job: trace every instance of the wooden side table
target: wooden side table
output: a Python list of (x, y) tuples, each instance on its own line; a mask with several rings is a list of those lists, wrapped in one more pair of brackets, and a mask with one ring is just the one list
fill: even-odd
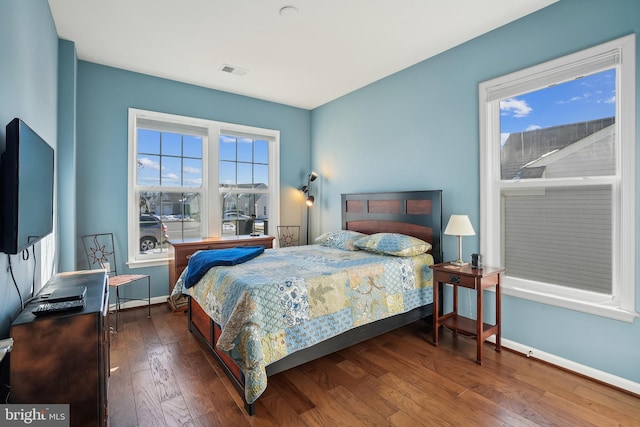
[[(458, 266), (448, 263), (443, 263), (430, 266), (433, 271), (434, 307), (433, 326), (433, 345), (438, 346), (438, 335), (440, 326), (445, 326), (456, 333), (461, 332), (476, 336), (477, 346), (477, 352), (476, 363), (482, 365), (482, 350), (484, 341), (491, 335), (496, 335), (496, 343), (495, 350), (501, 352), (501, 292), (500, 288), (501, 274), (506, 270), (502, 268), (484, 266), (482, 269), (472, 269), (470, 265)], [(476, 290), (477, 299), (477, 319), (471, 319), (458, 314), (458, 286)], [(495, 305), (496, 311), (495, 316), (496, 322), (494, 326), (483, 322), (483, 290), (496, 286), (495, 296), (496, 300)], [(453, 311), (440, 315), (440, 292), (445, 283), (451, 284), (453, 288)]]

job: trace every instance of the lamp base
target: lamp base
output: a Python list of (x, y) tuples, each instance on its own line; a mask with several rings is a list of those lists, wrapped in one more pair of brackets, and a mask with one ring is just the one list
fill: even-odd
[(455, 260), (450, 262), (451, 265), (460, 266), (465, 266), (469, 264), (468, 262), (465, 262), (461, 260)]

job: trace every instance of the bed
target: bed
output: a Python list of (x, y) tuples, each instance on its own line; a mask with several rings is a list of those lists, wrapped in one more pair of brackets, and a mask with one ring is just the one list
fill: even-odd
[[(267, 377), (387, 332), (433, 314), (432, 272), (428, 266), (442, 261), (441, 231), (442, 227), (441, 190), (424, 191), (344, 194), (341, 198), (342, 210), (342, 230), (323, 235), (321, 244), (265, 250), (262, 254), (241, 264), (211, 268), (192, 286), (185, 290), (185, 270), (173, 291), (189, 295), (189, 330), (208, 347), (243, 398), (247, 412), (253, 416), (256, 401), (267, 386)], [(366, 238), (376, 249), (354, 247), (354, 241), (377, 233), (403, 234), (401, 241), (419, 239), (429, 244), (413, 253), (403, 252), (403, 256), (391, 256), (378, 253), (379, 242), (375, 237)]]

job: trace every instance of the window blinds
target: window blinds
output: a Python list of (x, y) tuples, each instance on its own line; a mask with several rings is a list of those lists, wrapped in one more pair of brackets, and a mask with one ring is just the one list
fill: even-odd
[(269, 141), (272, 142), (276, 139), (274, 136), (266, 134), (255, 134), (247, 132), (243, 132), (225, 129), (226, 128), (221, 128), (220, 133), (222, 135), (227, 135), (240, 138), (245, 138), (255, 140)]
[(136, 127), (163, 132), (178, 133), (200, 136), (208, 136), (208, 129), (205, 127), (186, 123), (170, 122), (138, 117), (136, 121)]
[(599, 186), (547, 188), (538, 192), (524, 191), (520, 195), (516, 189), (503, 194), (504, 210), (504, 242), (505, 266), (509, 276), (534, 281), (554, 284), (582, 290), (608, 294), (612, 293), (612, 187), (608, 185)]
[(614, 49), (571, 63), (550, 68), (531, 73), (529, 70), (526, 75), (519, 78), (515, 78), (505, 83), (495, 85), (486, 88), (486, 102), (496, 101), (539, 89), (545, 87), (556, 84), (560, 82), (567, 81), (608, 69), (617, 66), (621, 60), (621, 54), (620, 49)]

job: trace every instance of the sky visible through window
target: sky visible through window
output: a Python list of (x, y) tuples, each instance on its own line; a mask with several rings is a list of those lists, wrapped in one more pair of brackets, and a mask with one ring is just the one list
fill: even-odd
[(196, 136), (143, 129), (138, 129), (138, 184), (150, 186), (180, 186), (197, 188), (202, 186), (202, 137)]
[(253, 186), (261, 184), (268, 185), (268, 142), (265, 140), (237, 137), (226, 135), (220, 135), (220, 151), (219, 180), (221, 185), (228, 186)]
[[(202, 138), (198, 136), (144, 129), (140, 128), (138, 132), (138, 170), (137, 177), (138, 185), (168, 187), (185, 187), (198, 188), (202, 186), (203, 162), (203, 149)], [(220, 162), (218, 166), (220, 183), (226, 186), (248, 186), (263, 185), (268, 186), (269, 154), (268, 142), (264, 140), (220, 135)]]
[(573, 80), (524, 94), (500, 100), (500, 115), (501, 143), (505, 142), (510, 133), (520, 132), (551, 127), (566, 124), (582, 122), (615, 116), (616, 106), (616, 69), (610, 69)]

